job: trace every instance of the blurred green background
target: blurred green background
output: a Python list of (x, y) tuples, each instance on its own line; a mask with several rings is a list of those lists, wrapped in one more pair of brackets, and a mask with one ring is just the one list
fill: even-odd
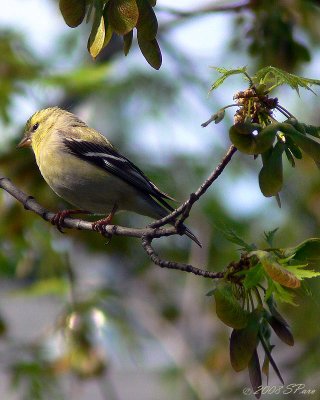
[[(209, 97), (208, 90), (217, 76), (211, 65), (231, 68), (247, 65), (252, 73), (262, 66), (273, 65), (300, 75), (319, 79), (319, 1), (266, 1), (182, 1), (177, 4), (159, 0), (155, 9), (160, 26), (159, 40), (164, 62), (159, 72), (154, 70), (144, 61), (135, 41), (129, 56), (124, 57), (120, 38), (116, 37), (94, 62), (87, 54), (86, 45), (90, 24), (72, 30), (65, 25), (56, 1), (12, 0), (1, 4), (0, 23), (0, 122), (1, 132), (0, 163), (1, 173), (52, 211), (67, 207), (42, 180), (30, 151), (16, 149), (25, 122), (37, 109), (57, 105), (77, 114), (91, 126), (106, 134), (118, 149), (140, 167), (160, 188), (181, 201), (197, 188), (215, 167), (229, 146), (228, 129), (232, 122), (231, 112), (221, 124), (201, 128), (201, 124), (221, 107), (232, 102), (232, 94), (247, 87), (240, 77), (233, 77)], [(109, 245), (96, 233), (69, 231), (63, 235), (38, 217), (27, 211), (6, 193), (0, 192), (0, 259), (1, 286), (0, 321), (0, 397), (9, 400), (65, 399), (156, 400), (175, 398), (207, 400), (249, 398), (241, 393), (249, 384), (247, 373), (236, 374), (230, 366), (228, 350), (229, 329), (216, 319), (213, 299), (204, 295), (214, 287), (211, 281), (176, 271), (162, 270), (152, 264), (136, 239), (113, 237)], [(227, 242), (218, 225), (230, 226), (248, 242), (263, 243), (263, 232), (279, 227), (275, 244), (280, 247), (293, 246), (304, 239), (319, 236), (320, 208), (320, 186), (319, 173), (311, 160), (305, 159), (294, 169), (287, 167), (281, 210), (274, 199), (265, 199), (259, 191), (257, 175), (260, 168), (259, 161), (237, 153), (231, 164), (209, 191), (194, 207), (188, 222), (204, 244), (201, 250), (184, 237), (164, 238), (156, 242), (156, 249), (165, 258), (185, 262), (215, 271), (220, 270), (239, 256), (236, 246)], [(319, 322), (320, 282), (314, 278), (296, 293), (297, 307), (286, 306), (281, 309), (291, 324), (296, 343), (293, 348), (284, 347), (275, 337), (274, 355), (286, 383), (305, 384), (308, 389), (316, 389), (315, 399), (320, 397), (320, 326)], [(280, 102), (302, 122), (320, 125), (319, 99), (310, 93), (301, 92), (300, 98), (286, 88), (277, 92)], [(116, 224), (145, 227), (149, 219), (124, 213), (116, 218)], [(269, 385), (280, 385), (272, 373)], [(289, 397), (269, 394), (268, 399)], [(297, 392), (289, 398), (301, 398)]]

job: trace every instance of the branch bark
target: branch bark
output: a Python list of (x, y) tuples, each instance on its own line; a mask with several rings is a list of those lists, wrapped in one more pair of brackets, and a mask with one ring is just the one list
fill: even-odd
[(199, 200), (200, 197), (205, 194), (208, 189), (213, 183), (221, 174), (225, 168), (230, 162), (232, 157), (237, 150), (235, 146), (231, 145), (222, 160), (216, 168), (212, 172), (209, 176), (194, 193), (191, 193), (188, 200), (179, 207), (165, 217), (154, 222), (148, 225), (148, 226), (153, 228), (162, 226), (167, 223), (174, 221), (178, 216), (182, 215), (181, 224), (188, 216), (194, 203)]
[[(114, 225), (105, 226), (104, 233), (107, 237), (114, 235), (121, 236), (141, 238), (142, 246), (150, 258), (154, 263), (162, 268), (174, 269), (212, 279), (220, 279), (224, 277), (224, 272), (213, 272), (198, 268), (191, 265), (162, 259), (157, 255), (152, 246), (152, 241), (157, 238), (179, 234), (181, 233), (181, 226), (183, 222), (188, 216), (193, 206), (221, 174), (237, 150), (232, 144), (220, 163), (194, 193), (190, 194), (189, 199), (178, 208), (165, 217), (150, 224), (145, 228), (131, 228)], [(50, 222), (55, 214), (49, 211), (41, 205), (31, 196), (26, 194), (20, 189), (7, 177), (0, 176), (0, 187), (21, 203), (26, 210), (32, 211), (45, 220)], [(63, 228), (86, 230), (93, 230), (92, 223), (81, 219), (69, 218), (65, 218), (62, 225)], [(164, 227), (165, 224), (175, 222), (175, 226)]]

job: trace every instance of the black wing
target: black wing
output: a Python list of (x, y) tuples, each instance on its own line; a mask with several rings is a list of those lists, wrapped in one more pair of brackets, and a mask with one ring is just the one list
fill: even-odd
[(120, 154), (113, 148), (102, 144), (97, 144), (87, 141), (68, 138), (64, 138), (63, 140), (68, 152), (81, 159), (107, 171), (118, 177), (142, 192), (151, 195), (167, 208), (168, 210), (172, 211), (173, 209), (163, 198), (175, 200), (168, 195), (157, 188), (138, 167), (125, 157)]

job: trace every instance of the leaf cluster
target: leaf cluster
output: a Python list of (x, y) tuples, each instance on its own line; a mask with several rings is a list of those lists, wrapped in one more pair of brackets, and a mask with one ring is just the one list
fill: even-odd
[(299, 87), (309, 90), (311, 90), (310, 86), (315, 85), (320, 85), (320, 80), (302, 77), (288, 72), (279, 68), (272, 66), (263, 67), (251, 76), (248, 72), (248, 68), (245, 66), (240, 68), (229, 69), (221, 67), (213, 67), (220, 75), (211, 86), (210, 92), (216, 89), (223, 84), (226, 79), (234, 75), (243, 75), (245, 80), (250, 83), (250, 87), (255, 86), (257, 94), (264, 92), (266, 95), (276, 88), (283, 85), (288, 85), (299, 93)]
[(162, 61), (161, 51), (156, 38), (158, 30), (158, 23), (153, 8), (156, 4), (156, 0), (60, 0), (59, 4), (60, 10), (67, 25), (74, 28), (81, 24), (86, 16), (86, 21), (93, 20), (92, 26), (87, 45), (89, 53), (95, 59), (99, 54), (109, 43), (113, 35), (116, 34), (123, 37), (123, 51), (126, 56), (129, 52), (132, 44), (133, 36), (133, 30), (136, 29), (139, 48), (147, 62), (155, 69), (159, 69), (161, 65)]
[[(243, 153), (257, 157), (261, 157), (263, 165), (259, 173), (259, 184), (262, 194), (267, 197), (278, 195), (283, 185), (283, 155), (285, 155), (292, 167), (295, 167), (295, 159), (302, 159), (304, 152), (308, 154), (315, 162), (318, 167), (320, 166), (320, 144), (318, 140), (320, 136), (320, 128), (315, 126), (305, 124), (299, 121), (279, 103), (278, 99), (269, 97), (270, 92), (282, 85), (288, 85), (299, 94), (299, 87), (312, 91), (311, 85), (320, 85), (320, 80), (301, 77), (271, 66), (260, 69), (251, 77), (248, 73), (246, 67), (228, 70), (223, 68), (215, 68), (222, 75), (212, 84), (211, 91), (216, 89), (229, 77), (236, 74), (242, 74), (249, 83), (249, 88), (234, 95), (235, 104), (226, 106), (213, 115), (210, 120), (202, 125), (205, 126), (212, 121), (218, 124), (224, 117), (226, 108), (233, 106), (238, 107), (234, 117), (234, 123), (229, 130), (229, 137), (234, 146)], [(278, 122), (274, 116), (275, 109), (288, 119), (283, 122)]]
[[(272, 297), (267, 300), (265, 306), (263, 307), (260, 299), (257, 306), (254, 305), (252, 296), (250, 291), (239, 291), (239, 287), (229, 284), (223, 284), (214, 290), (214, 295), (217, 315), (224, 323), (233, 328), (230, 339), (230, 360), (233, 368), (237, 373), (248, 368), (251, 384), (257, 398), (260, 398), (261, 394), (259, 390), (262, 384), (262, 371), (269, 379), (269, 365), (271, 365), (282, 383), (284, 383), (279, 370), (271, 354), (274, 347), (270, 341), (272, 329), (277, 336), (286, 344), (293, 346), (294, 342), (293, 336), (287, 323), (277, 310)], [(263, 364), (261, 369), (257, 348), (260, 344), (265, 354)]]
[[(226, 229), (225, 234), (230, 241), (240, 246), (244, 252), (241, 257), (239, 263), (232, 263), (227, 267), (224, 277), (224, 281), (208, 294), (214, 296), (216, 307), (216, 314), (220, 320), (233, 329), (230, 340), (230, 358), (233, 369), (238, 372), (248, 368), (251, 383), (257, 398), (261, 396), (259, 389), (262, 384), (262, 372), (269, 378), (269, 363), (283, 384), (282, 378), (278, 368), (271, 354), (274, 347), (270, 341), (272, 331), (287, 345), (294, 346), (294, 340), (288, 324), (278, 311), (276, 301), (293, 303), (293, 294), (290, 290), (300, 288), (302, 280), (320, 276), (320, 272), (305, 268), (309, 265), (319, 269), (320, 263), (320, 239), (313, 238), (306, 240), (294, 247), (283, 249), (279, 248), (257, 249), (255, 244), (249, 244), (244, 241), (232, 230)], [(276, 230), (264, 234), (268, 244), (272, 246)], [(260, 344), (265, 354), (261, 368), (257, 349)]]

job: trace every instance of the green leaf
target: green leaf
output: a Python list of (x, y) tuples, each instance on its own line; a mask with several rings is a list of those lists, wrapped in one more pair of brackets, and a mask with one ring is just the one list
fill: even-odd
[(241, 307), (237, 300), (235, 299), (230, 286), (221, 286), (214, 290), (214, 295), (216, 306), (216, 312), (219, 319), (227, 325), (236, 329), (244, 328), (248, 324), (249, 313)]
[(309, 90), (313, 92), (310, 86), (313, 85), (320, 85), (320, 80), (313, 79), (301, 77), (287, 72), (275, 67), (269, 66), (263, 68), (256, 72), (252, 79), (255, 84), (263, 84), (267, 85), (268, 91), (270, 91), (281, 85), (289, 85), (293, 89), (299, 94), (299, 87)]
[(272, 280), (271, 278), (267, 277), (268, 285), (268, 287), (265, 295), (265, 299), (267, 300), (272, 296), (279, 302), (283, 302), (288, 303), (294, 306), (296, 306), (296, 304), (293, 299), (294, 299), (294, 294), (288, 290), (284, 288), (278, 283)]
[(310, 266), (320, 268), (320, 238), (310, 238), (297, 245), (297, 246), (281, 250), (285, 257), (293, 256), (293, 259), (301, 262), (306, 263)]
[(225, 225), (217, 224), (216, 223), (216, 228), (224, 235), (227, 240), (241, 247), (239, 248), (249, 252), (255, 250), (256, 248), (254, 244), (249, 244), (242, 239), (232, 228)]
[(293, 273), (299, 280), (302, 280), (308, 278), (313, 278), (319, 276), (320, 276), (320, 272), (317, 272), (313, 270), (307, 269), (304, 268), (307, 267), (307, 264), (298, 264), (298, 265), (290, 263), (291, 264), (287, 265), (287, 269)]
[(256, 265), (256, 266), (245, 271), (245, 279), (244, 277), (243, 285), (247, 290), (256, 287), (263, 279), (265, 275), (261, 264), (260, 263)]
[(279, 228), (274, 228), (276, 229), (266, 232), (264, 232), (264, 236), (266, 241), (270, 247), (274, 247), (273, 246), (274, 237)]
[(222, 76), (217, 79), (212, 85), (209, 92), (211, 92), (216, 89), (229, 77), (233, 75), (240, 74), (244, 74), (246, 79), (248, 79), (247, 76), (247, 68), (245, 67), (235, 69), (231, 69), (229, 70), (224, 68), (216, 67), (211, 67), (213, 68), (222, 75)]
[(260, 319), (260, 314), (256, 311), (250, 314), (248, 323), (246, 327), (242, 329), (233, 329), (230, 339), (230, 358), (231, 364), (234, 370), (238, 372), (248, 367), (250, 361), (255, 350), (258, 344), (258, 335)]
[(156, 39), (151, 40), (151, 41), (138, 37), (138, 44), (141, 51), (144, 57), (149, 64), (154, 68), (158, 70), (161, 66), (162, 62), (162, 57), (161, 53), (160, 48)]
[(86, 0), (60, 0), (59, 3), (59, 7), (62, 15), (67, 25), (73, 28), (76, 27), (81, 24), (85, 16), (86, 10)]
[(138, 21), (139, 16), (139, 12), (136, 0), (109, 0), (107, 5), (108, 9), (108, 19), (112, 28), (115, 33), (122, 35), (126, 34), (129, 32), (135, 27)]

